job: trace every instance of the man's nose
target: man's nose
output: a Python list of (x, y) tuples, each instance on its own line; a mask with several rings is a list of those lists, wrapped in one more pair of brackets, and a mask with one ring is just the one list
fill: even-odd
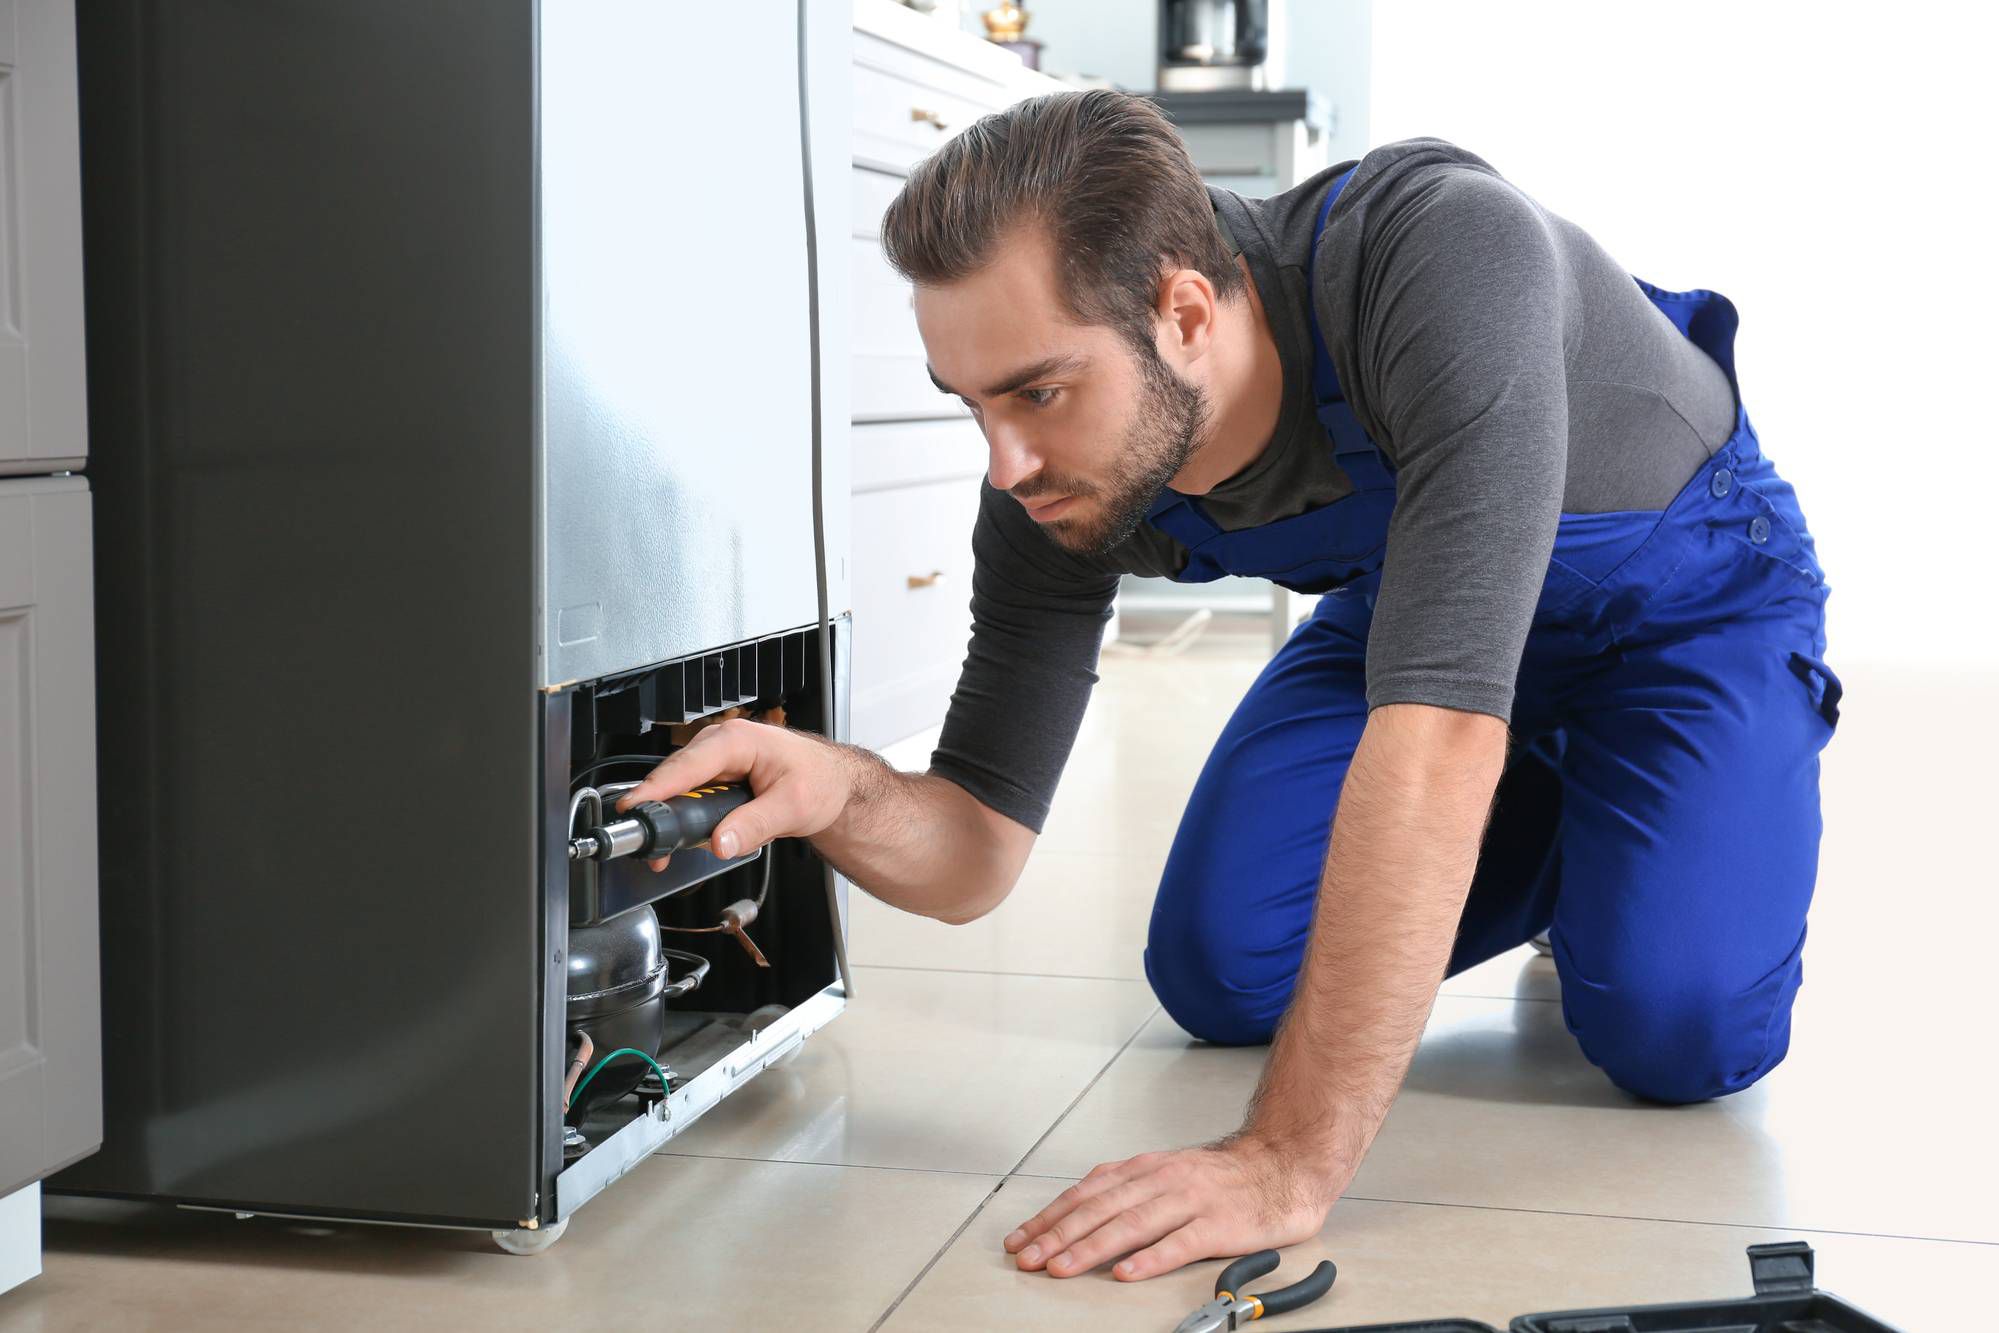
[(1042, 460), (1021, 433), (1016, 430), (989, 427), (986, 432), (989, 452), (988, 480), (997, 489), (1010, 490), (1041, 470)]

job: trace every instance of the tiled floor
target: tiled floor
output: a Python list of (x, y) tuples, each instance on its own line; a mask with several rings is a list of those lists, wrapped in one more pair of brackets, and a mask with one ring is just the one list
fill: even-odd
[[(1140, 963), (1149, 899), (1178, 810), (1207, 746), (1258, 663), (1219, 635), (1175, 659), (1112, 656), (1044, 841), (1013, 899), (985, 921), (953, 929), (858, 902), (852, 930), (858, 994), (848, 1014), (586, 1208), (560, 1244), (534, 1260), (502, 1256), (478, 1235), (234, 1220), (112, 1204), (51, 1203), (46, 1276), (0, 1300), (0, 1330), (115, 1328), (518, 1328), (698, 1325), (705, 1316), (798, 1329), (1167, 1328), (1206, 1297), (1213, 1264), (1139, 1285), (1016, 1273), (998, 1238), (1097, 1161), (1205, 1139), (1234, 1126), (1262, 1053), (1195, 1045), (1153, 1003)], [(1266, 1321), (1272, 1330), (1461, 1313), (1498, 1323), (1527, 1310), (1746, 1293), (1745, 1245), (1798, 1236), (1817, 1247), (1821, 1283), (1912, 1331), (1999, 1327), (1999, 1173), (1987, 955), (1999, 930), (1999, 883), (1990, 851), (1995, 680), (1848, 671), (1848, 718), (1827, 757), (1824, 865), (1791, 1059), (1760, 1086), (1720, 1103), (1669, 1110), (1636, 1105), (1585, 1064), (1562, 1025), (1553, 968), (1522, 951), (1448, 982), (1405, 1090), (1359, 1177), (1319, 1238), (1286, 1256), (1285, 1276), (1326, 1255), (1342, 1265), (1334, 1295), (1308, 1311)]]

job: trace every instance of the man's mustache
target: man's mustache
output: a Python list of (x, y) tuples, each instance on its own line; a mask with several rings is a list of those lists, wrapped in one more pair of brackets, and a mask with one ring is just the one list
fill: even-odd
[(1051, 480), (1018, 486), (1008, 491), (1012, 497), (1023, 503), (1038, 500), (1051, 495), (1075, 497), (1091, 494), (1092, 488), (1074, 483)]

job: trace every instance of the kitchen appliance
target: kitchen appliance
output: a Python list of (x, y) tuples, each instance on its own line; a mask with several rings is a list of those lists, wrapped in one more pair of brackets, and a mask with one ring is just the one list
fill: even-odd
[[(849, 15), (832, 6), (366, 0), (123, 0), (78, 11), (100, 642), (106, 1147), (50, 1187), (233, 1211), (491, 1229), (516, 1252), (545, 1247), (577, 1208), (838, 1014), (847, 1002), (843, 881), (803, 842), (729, 862), (690, 846), (659, 876), (632, 860), (570, 859), (596, 791), (638, 778), (707, 721), (738, 714), (845, 738), (849, 683), (847, 357), (821, 354), (819, 327), (846, 328)], [(564, 1124), (571, 1034), (592, 1028), (597, 1058), (636, 1042), (668, 1077), (627, 1056), (601, 1070)], [(727, 47), (760, 53), (753, 86), (720, 61), (660, 67), (661, 52)], [(725, 914), (755, 899), (758, 962)], [(731, 200), (725, 228), (700, 200)]]
[(1158, 87), (1161, 92), (1191, 92), (1276, 89), (1283, 85), (1283, 0), (1162, 0), (1159, 25), (1160, 47)]

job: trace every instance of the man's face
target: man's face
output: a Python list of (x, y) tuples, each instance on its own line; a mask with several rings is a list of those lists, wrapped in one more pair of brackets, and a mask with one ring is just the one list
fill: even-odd
[(1077, 553), (1102, 554), (1132, 534), (1156, 496), (1198, 446), (1207, 408), (1201, 389), (1177, 374), (1152, 347), (1143, 354), (1111, 327), (1076, 324), (1064, 309), (1047, 243), (1036, 232), (1011, 239), (988, 267), (953, 284), (917, 287), (914, 306), (934, 382), (969, 405), (989, 443), (989, 482), (1011, 494), (1059, 545)]

